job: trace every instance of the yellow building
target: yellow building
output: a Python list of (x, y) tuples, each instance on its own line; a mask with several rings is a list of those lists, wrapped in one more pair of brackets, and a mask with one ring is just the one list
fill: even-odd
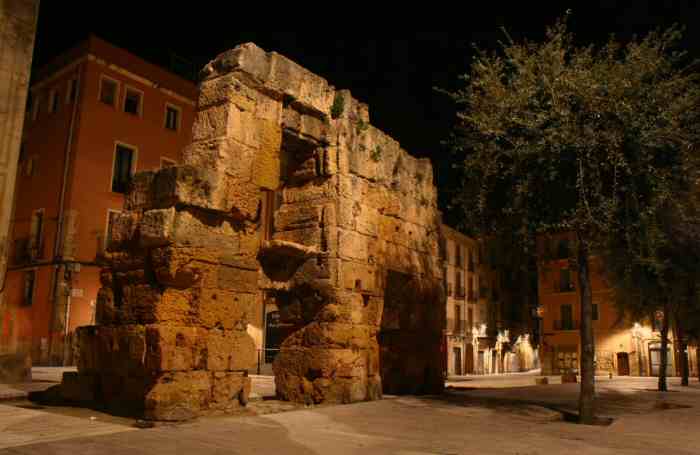
[(478, 374), (493, 374), (517, 371), (525, 371), (536, 367), (537, 355), (530, 343), (531, 336), (527, 320), (523, 319), (520, 324), (515, 324), (510, 316), (518, 312), (526, 314), (528, 310), (526, 301), (516, 296), (517, 292), (504, 285), (505, 270), (497, 266), (483, 241), (466, 236), (443, 224), (441, 239), (441, 253), (444, 261), (445, 277), (447, 326), (445, 332), (447, 375)]
[[(580, 369), (580, 289), (576, 270), (569, 265), (569, 245), (573, 242), (565, 235), (560, 235), (547, 239), (541, 239), (538, 245), (538, 287), (540, 311), (542, 315), (543, 333), (540, 355), (543, 375), (560, 374), (566, 371)], [(596, 375), (643, 376), (657, 376), (660, 368), (660, 345), (659, 322), (653, 314), (644, 320), (633, 320), (620, 313), (614, 305), (614, 293), (606, 281), (599, 259), (593, 258), (590, 262), (590, 270), (593, 299), (593, 325), (595, 340)], [(680, 353), (675, 346), (672, 333), (668, 333), (670, 338), (667, 373), (672, 376), (680, 374)], [(689, 348), (689, 363), (691, 374), (697, 371), (695, 348)]]

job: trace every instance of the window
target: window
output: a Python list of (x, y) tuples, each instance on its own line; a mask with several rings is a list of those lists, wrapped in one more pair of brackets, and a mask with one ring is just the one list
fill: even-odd
[(117, 144), (115, 151), (113, 171), (112, 184), (111, 188), (114, 193), (126, 193), (129, 184), (132, 176), (135, 165), (135, 158), (136, 150), (122, 144)]
[(461, 267), (462, 263), (462, 252), (460, 244), (456, 244), (455, 257), (455, 263), (457, 267)]
[(461, 306), (459, 305), (455, 305), (454, 310), (454, 317), (455, 323), (454, 328), (455, 332), (461, 332), (462, 330), (461, 317)]
[(465, 295), (463, 276), (462, 272), (458, 270), (457, 270), (455, 275), (457, 290), (457, 296), (461, 298), (463, 298)]
[(124, 97), (124, 112), (139, 116), (141, 115), (142, 103), (142, 92), (141, 92), (127, 86)]
[(59, 105), (59, 95), (58, 91), (54, 89), (55, 90), (51, 90), (49, 97), (49, 101), (48, 110), (49, 113), (54, 113), (58, 111)]
[(103, 76), (100, 81), (100, 89), (99, 100), (103, 103), (114, 107), (116, 99), (118, 88), (118, 82)]
[(30, 270), (25, 272), (24, 281), (23, 305), (27, 306), (31, 306), (33, 303), (34, 294), (36, 278), (36, 273), (34, 270)]
[(573, 284), (571, 280), (571, 276), (570, 269), (566, 268), (567, 269), (561, 269), (560, 272), (559, 288), (559, 292), (570, 292), (574, 290)]
[(66, 94), (66, 102), (67, 104), (71, 103), (76, 100), (77, 94), (77, 79), (71, 79), (68, 83), (68, 88)]
[(23, 169), (25, 178), (26, 177), (31, 177), (34, 175), (36, 167), (35, 162), (35, 157), (28, 157), (25, 163)]
[(473, 328), (473, 322), (474, 324), (473, 317), (473, 309), (469, 308), (468, 311), (468, 318), (467, 320), (469, 329)]
[(657, 312), (652, 313), (651, 319), (652, 331), (656, 332), (660, 332), (662, 328), (663, 322), (663, 312), (659, 311), (655, 311)]
[(445, 260), (446, 259), (446, 255), (447, 245), (446, 241), (444, 238), (440, 238), (439, 243), (439, 256), (441, 260)]
[(168, 158), (162, 157), (161, 156), (160, 163), (160, 168), (163, 169), (169, 167), (177, 166), (176, 165), (176, 161), (173, 160)]
[(573, 316), (572, 305), (568, 304), (565, 304), (560, 306), (561, 318), (561, 330), (572, 330), (574, 327), (573, 320)]
[(44, 216), (44, 209), (37, 209), (32, 215), (30, 230), (29, 250), (31, 260), (43, 257), (43, 238)]
[(174, 131), (178, 131), (180, 126), (180, 109), (170, 104), (166, 104), (165, 121), (165, 128)]
[(593, 304), (592, 307), (592, 320), (596, 321), (599, 320), (598, 304)]
[(32, 110), (32, 120), (37, 120), (40, 109), (40, 98), (41, 98), (39, 94), (37, 93), (35, 98), (34, 98)]
[(113, 210), (108, 210), (106, 231), (105, 234), (104, 249), (106, 250), (112, 240), (113, 236), (113, 229), (117, 218), (121, 212)]
[(560, 259), (568, 259), (570, 255), (569, 242), (568, 240), (564, 239), (563, 239), (559, 241), (557, 249), (557, 258)]

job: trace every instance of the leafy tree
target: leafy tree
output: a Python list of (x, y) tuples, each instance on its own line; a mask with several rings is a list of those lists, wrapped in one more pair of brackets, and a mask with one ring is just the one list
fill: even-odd
[(688, 337), (700, 335), (700, 251), (700, 194), (696, 187), (700, 173), (690, 162), (682, 171), (687, 179), (678, 178), (676, 182), (681, 187), (675, 189), (673, 198), (666, 200), (660, 210), (650, 216), (645, 213), (624, 210), (620, 215), (622, 220), (611, 233), (606, 254), (606, 268), (617, 291), (617, 302), (621, 309), (639, 318), (661, 310), (663, 315), (661, 331), (661, 361), (658, 387), (659, 391), (668, 391), (666, 378), (668, 334), (672, 324), (682, 379), (681, 385), (689, 385), (689, 370), (686, 353)]
[(612, 37), (601, 47), (576, 45), (564, 18), (547, 29), (546, 38), (541, 42), (516, 42), (508, 38), (497, 52), (477, 51), (463, 87), (450, 94), (460, 107), (450, 145), (461, 156), (462, 190), (454, 201), (478, 234), (492, 235), (507, 230), (520, 237), (525, 245), (531, 245), (537, 235), (561, 231), (571, 232), (574, 239), (571, 261), (576, 266), (580, 288), (581, 312), (581, 389), (579, 407), (581, 423), (594, 423), (594, 342), (592, 326), (592, 300), (589, 267), (590, 256), (606, 244), (610, 231), (618, 225), (621, 208), (636, 204), (630, 208), (653, 216), (672, 192), (685, 164), (695, 158), (692, 147), (697, 145), (699, 96), (695, 76), (683, 62), (684, 54), (671, 50), (681, 34), (677, 28), (651, 33), (643, 38), (622, 43)]

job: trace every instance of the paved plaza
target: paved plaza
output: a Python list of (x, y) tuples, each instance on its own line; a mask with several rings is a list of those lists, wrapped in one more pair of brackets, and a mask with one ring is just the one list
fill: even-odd
[(380, 401), (340, 406), (306, 407), (264, 398), (274, 391), (272, 377), (253, 377), (258, 399), (239, 415), (202, 418), (193, 422), (139, 430), (134, 420), (111, 416), (87, 409), (45, 407), (21, 400), (0, 402), (0, 454), (247, 454), (251, 453), (298, 454), (511, 454), (530, 455), (574, 452), (584, 454), (640, 454), (655, 453), (700, 454), (700, 437), (697, 431), (700, 421), (700, 385), (695, 378), (689, 388), (680, 388), (678, 377), (670, 379), (671, 391), (663, 394), (654, 391), (655, 378), (598, 378), (600, 414), (615, 419), (610, 426), (585, 426), (564, 422), (561, 412), (576, 411), (578, 384), (534, 385), (535, 373), (514, 375), (451, 378), (445, 395), (432, 397), (389, 397)]

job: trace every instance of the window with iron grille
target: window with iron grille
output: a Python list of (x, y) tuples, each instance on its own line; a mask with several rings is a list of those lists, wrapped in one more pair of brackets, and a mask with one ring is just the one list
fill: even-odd
[(116, 100), (118, 88), (118, 83), (111, 79), (104, 77), (100, 79), (100, 91), (99, 98), (102, 103), (112, 106), (114, 106)]
[(116, 193), (125, 193), (127, 189), (132, 177), (135, 159), (135, 150), (127, 146), (121, 144), (117, 144), (115, 151), (114, 159), (112, 185), (112, 191)]
[(166, 105), (165, 122), (165, 128), (176, 132), (179, 128), (180, 120), (180, 110), (172, 105)]
[(124, 112), (134, 115), (139, 116), (141, 115), (142, 103), (142, 93), (134, 89), (127, 87), (125, 92), (124, 105)]
[(24, 279), (24, 283), (23, 300), (22, 304), (25, 306), (31, 306), (33, 303), (34, 295), (35, 291), (36, 273), (33, 269), (25, 272)]

